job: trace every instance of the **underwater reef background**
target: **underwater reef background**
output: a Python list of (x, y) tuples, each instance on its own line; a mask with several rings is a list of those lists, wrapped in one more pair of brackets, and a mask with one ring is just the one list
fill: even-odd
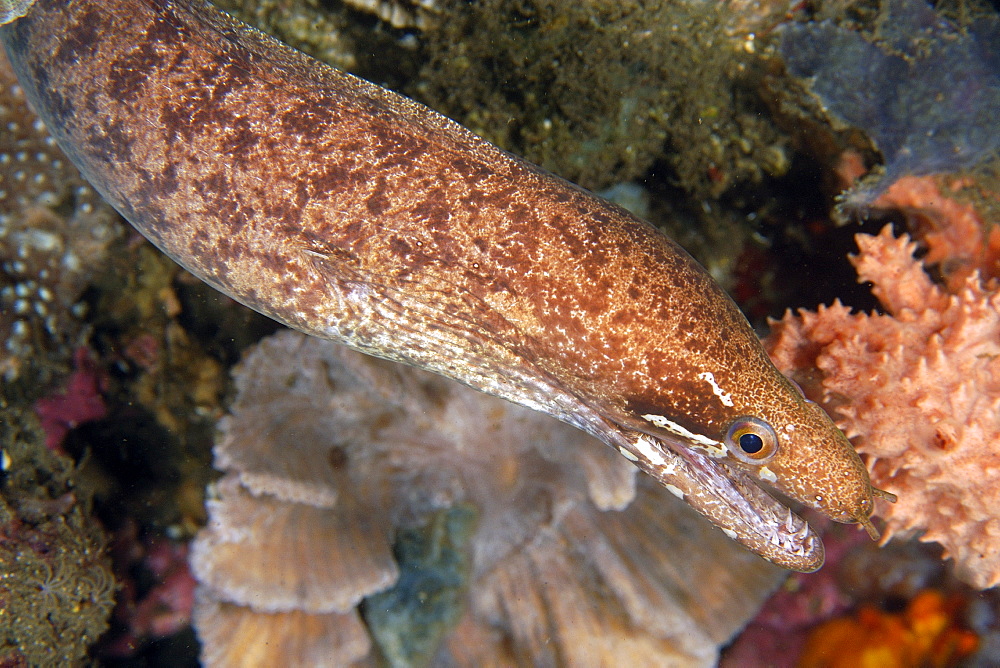
[[(881, 656), (893, 666), (1000, 664), (1000, 504), (995, 503), (1000, 412), (1000, 19), (995, 3), (958, 0), (559, 2), (555, 0), (218, 0), (222, 8), (312, 55), (425, 102), (504, 148), (632, 208), (690, 250), (733, 295), (766, 340), (780, 367), (828, 409), (863, 454), (877, 484), (901, 496), (897, 506), (882, 506), (883, 545), (873, 543), (854, 527), (827, 527), (828, 563), (819, 573), (790, 575), (769, 567), (711, 534), (684, 553), (643, 532), (662, 500), (609, 453), (583, 455), (562, 467), (561, 431), (403, 374), (389, 384), (363, 362), (346, 362), (375, 416), (352, 413), (356, 404), (310, 391), (308, 411), (294, 393), (305, 369), (259, 400), (289, 410), (287, 423), (318, 432), (333, 423), (402, 442), (409, 410), (438, 417), (421, 435), (428, 470), (408, 465), (404, 486), (389, 474), (404, 461), (387, 446), (361, 466), (353, 449), (327, 448), (324, 467), (266, 450), (254, 467), (232, 452), (233, 433), (283, 435), (248, 419), (246, 373), (294, 357), (330, 355), (216, 293), (161, 256), (89, 188), (28, 109), (4, 59), (0, 70), (0, 665), (181, 666), (235, 654), (265, 628), (287, 641), (271, 648), (294, 653), (294, 637), (362, 663), (481, 665), (515, 658), (592, 666), (603, 656), (641, 656), (693, 665), (855, 666)], [(344, 594), (319, 556), (299, 568), (280, 539), (249, 544), (272, 572), (283, 561), (334, 601), (241, 618), (210, 590), (234, 584), (223, 554), (261, 522), (281, 516), (283, 534), (322, 525), (322, 544), (371, 574), (370, 582)], [(515, 450), (496, 472), (455, 446), (479, 436), (462, 433), (454, 411), (492, 415), (486, 438)], [(351, 525), (335, 490), (358, 489), (389, 508), (385, 479), (405, 501), (389, 525)], [(250, 476), (273, 467), (301, 479), (265, 512)], [(696, 552), (727, 577), (679, 577)], [(466, 488), (478, 476), (496, 476), (497, 490), (477, 497)], [(671, 528), (701, 529), (682, 509), (670, 509)], [(564, 592), (543, 585), (554, 578), (576, 578)], [(552, 440), (522, 444), (524, 430)], [(204, 650), (191, 626), (199, 615)], [(535, 478), (553, 467), (547, 488)]]

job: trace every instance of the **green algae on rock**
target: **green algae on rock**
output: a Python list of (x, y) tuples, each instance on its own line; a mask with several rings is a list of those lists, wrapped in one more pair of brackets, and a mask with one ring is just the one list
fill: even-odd
[(472, 505), (457, 505), (434, 513), (423, 526), (405, 529), (397, 533), (393, 551), (400, 568), (399, 578), (391, 589), (368, 596), (361, 605), (361, 613), (381, 654), (394, 666), (413, 666), (430, 665), (442, 640), (458, 622), (463, 612), (471, 570), (471, 552), (469, 545), (473, 537), (478, 512)]
[(40, 428), (32, 414), (6, 407), (0, 408), (0, 581), (0, 658), (2, 665), (74, 665), (84, 660), (90, 647), (107, 627), (114, 600), (115, 582), (105, 550), (105, 538), (99, 525), (89, 514), (89, 500), (85, 492), (73, 484), (75, 469), (70, 461), (46, 449)]
[(728, 3), (696, 2), (601, 2), (567, 3), (556, 0), (531, 0), (515, 3), (493, 0), (478, 3), (446, 2), (441, 10), (449, 19), (427, 29), (420, 37), (431, 59), (409, 92), (491, 141), (574, 182), (595, 190), (642, 176), (658, 158), (671, 164), (678, 182), (696, 199), (718, 196), (736, 184), (784, 174), (790, 163), (784, 136), (760, 114), (760, 106), (747, 79), (757, 56), (745, 47), (745, 36), (730, 34)]

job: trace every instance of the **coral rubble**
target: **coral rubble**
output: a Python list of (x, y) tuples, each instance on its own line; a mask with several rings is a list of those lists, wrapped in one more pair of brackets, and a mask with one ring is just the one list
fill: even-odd
[(801, 383), (807, 392), (827, 405), (845, 432), (868, 458), (874, 484), (899, 495), (898, 503), (879, 510), (886, 521), (886, 537), (919, 533), (921, 540), (940, 542), (956, 564), (958, 577), (982, 589), (1000, 582), (1000, 470), (994, 449), (1000, 440), (1000, 295), (996, 281), (984, 282), (975, 271), (949, 288), (934, 283), (921, 262), (913, 257), (916, 245), (906, 237), (894, 238), (888, 225), (878, 236), (857, 235), (860, 254), (852, 258), (861, 281), (869, 281), (886, 314), (854, 314), (839, 302), (813, 312), (790, 313), (776, 323), (766, 343), (777, 365)]
[(349, 20), (340, 12), (335, 12), (326, 7), (317, 7), (316, 3), (263, 0), (252, 2), (241, 0), (216, 0), (215, 4), (221, 9), (294, 47), (330, 64), (346, 70), (352, 70), (357, 64), (352, 41), (345, 34)]
[(345, 0), (345, 4), (374, 14), (391, 25), (395, 28), (424, 28), (434, 22), (438, 11), (437, 3), (433, 0)]
[(237, 369), (237, 396), (215, 449), (216, 465), (228, 472), (213, 490), (208, 525), (192, 545), (192, 570), (201, 583), (194, 618), (208, 665), (230, 665), (237, 649), (259, 665), (336, 663), (343, 666), (378, 654), (399, 665), (608, 664), (663, 662), (673, 665), (711, 665), (720, 645), (744, 623), (781, 577), (781, 571), (732, 543), (609, 449), (571, 427), (424, 372), (362, 356), (335, 344), (283, 331), (261, 342)]

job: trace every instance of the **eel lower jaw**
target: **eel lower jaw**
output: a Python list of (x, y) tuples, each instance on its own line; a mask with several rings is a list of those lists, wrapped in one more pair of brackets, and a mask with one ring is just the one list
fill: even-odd
[[(754, 481), (752, 477), (740, 469), (721, 463), (711, 462), (724, 471), (734, 489), (749, 506), (743, 517), (754, 533), (753, 539), (757, 544), (750, 547), (769, 560), (791, 569), (803, 572), (814, 572), (824, 564), (825, 552), (822, 540), (808, 522), (794, 512), (782, 501), (776, 498)], [(766, 543), (766, 548), (757, 547), (761, 543)]]
[(760, 556), (782, 567), (802, 572), (811, 572), (820, 568), (824, 561), (824, 549), (822, 541), (809, 524), (759, 486), (742, 470), (688, 448), (683, 442), (616, 425), (609, 424), (610, 430), (601, 435), (605, 441), (618, 449), (646, 473), (711, 521), (729, 536)]
[[(727, 529), (735, 531), (737, 540), (759, 555), (783, 567), (802, 572), (813, 572), (824, 564), (825, 552), (821, 538), (806, 521), (756, 483), (752, 477), (742, 470), (724, 462), (687, 449), (680, 445), (680, 455), (705, 477), (706, 482), (712, 485), (708, 503), (722, 501), (726, 504), (720, 520), (728, 522), (737, 521), (737, 527), (725, 526), (712, 515), (707, 516), (728, 534)], [(686, 499), (691, 506), (701, 510), (696, 503)]]

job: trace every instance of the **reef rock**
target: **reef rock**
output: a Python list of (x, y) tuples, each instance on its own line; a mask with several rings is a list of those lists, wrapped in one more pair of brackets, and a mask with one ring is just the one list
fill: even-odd
[(1000, 147), (1000, 128), (996, 112), (1000, 104), (1000, 17), (991, 14), (962, 28), (941, 17), (923, 0), (889, 0), (873, 34), (867, 35), (829, 21), (789, 24), (779, 29), (779, 50), (791, 75), (807, 80), (806, 86), (835, 119), (864, 131), (883, 155), (885, 171), (876, 181), (866, 181), (848, 196), (849, 204), (866, 206), (901, 176), (955, 172), (997, 157)]
[[(33, 366), (37, 373), (49, 362), (66, 366), (83, 330), (81, 296), (95, 270), (101, 266), (109, 244), (123, 233), (124, 228), (116, 213), (93, 190), (57, 146), (42, 123), (29, 108), (4, 52), (0, 50), (0, 227), (0, 377), (9, 382), (21, 377), (26, 367)], [(51, 379), (51, 374), (32, 377), (36, 385)]]

